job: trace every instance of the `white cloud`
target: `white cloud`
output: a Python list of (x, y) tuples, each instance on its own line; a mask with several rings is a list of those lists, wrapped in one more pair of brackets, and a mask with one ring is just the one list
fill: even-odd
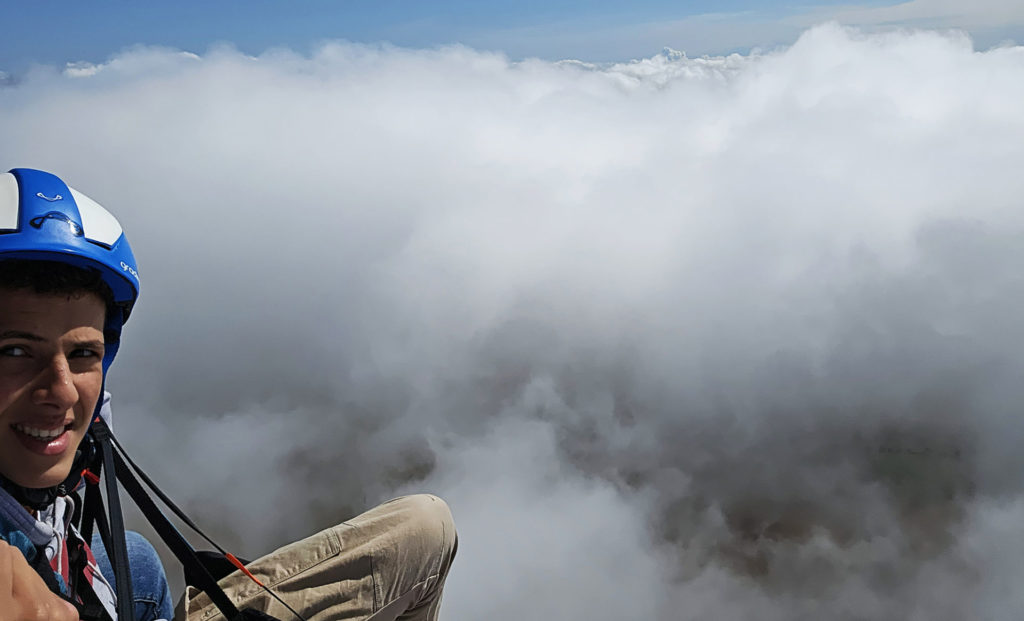
[(443, 480), (432, 482), (447, 489), (447, 500), (460, 511), (459, 565), (454, 567), (445, 603), (446, 616), (457, 619), (506, 618), (656, 618), (666, 596), (665, 566), (648, 541), (643, 515), (649, 503), (642, 497), (621, 494), (599, 481), (588, 481), (563, 470), (550, 426), (534, 421), (511, 419), (501, 421), (486, 436), (442, 453), (439, 471)]
[[(671, 53), (609, 66), (524, 61), (456, 46), (430, 51), (329, 44), (308, 58), (282, 49), (251, 58), (224, 48), (199, 57), (141, 48), (79, 73), (41, 68), (0, 88), (0, 153), (9, 165), (51, 169), (119, 215), (139, 256), (144, 290), (112, 377), (119, 432), (198, 517), (243, 554), (252, 555), (399, 492), (421, 488), (449, 497), (464, 538), (445, 604), (456, 619), (523, 617), (513, 603), (596, 618), (622, 618), (623, 602), (636, 602), (651, 618), (1012, 618), (1007, 558), (990, 567), (985, 558), (1021, 502), (1020, 325), (1024, 176), (1024, 48), (1008, 47), (976, 54), (968, 37), (927, 32), (867, 34), (830, 25), (809, 30), (790, 48), (752, 56), (694, 59)], [(593, 593), (600, 577), (609, 576), (609, 592)], [(491, 584), (492, 601), (473, 582)], [(552, 551), (538, 569), (536, 550)]]

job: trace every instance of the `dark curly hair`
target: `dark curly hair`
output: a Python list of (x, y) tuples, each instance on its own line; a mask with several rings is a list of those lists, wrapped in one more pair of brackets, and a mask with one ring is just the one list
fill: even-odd
[(75, 296), (85, 292), (96, 294), (104, 301), (109, 313), (114, 307), (114, 297), (111, 289), (101, 277), (99, 270), (74, 266), (63, 262), (17, 259), (0, 260), (0, 289), (13, 290), (28, 290), (38, 294), (46, 294)]

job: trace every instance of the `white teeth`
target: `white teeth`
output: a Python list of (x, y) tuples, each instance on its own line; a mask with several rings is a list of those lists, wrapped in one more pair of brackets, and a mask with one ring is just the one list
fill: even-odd
[(64, 427), (48, 430), (29, 427), (22, 424), (16, 424), (12, 427), (18, 431), (31, 436), (41, 439), (49, 439), (54, 438), (60, 435), (65, 431)]

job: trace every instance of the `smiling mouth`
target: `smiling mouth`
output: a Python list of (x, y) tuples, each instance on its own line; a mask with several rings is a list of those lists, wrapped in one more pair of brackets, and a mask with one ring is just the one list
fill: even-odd
[(71, 429), (72, 424), (70, 423), (60, 427), (48, 429), (39, 428), (19, 423), (16, 423), (11, 426), (15, 431), (40, 441), (49, 441), (54, 439)]

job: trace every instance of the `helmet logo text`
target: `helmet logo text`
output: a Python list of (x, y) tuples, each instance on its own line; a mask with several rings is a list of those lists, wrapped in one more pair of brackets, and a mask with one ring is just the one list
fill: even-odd
[(30, 225), (37, 229), (41, 229), (44, 222), (51, 219), (66, 222), (70, 230), (76, 237), (80, 237), (84, 235), (83, 227), (65, 214), (58, 211), (51, 211), (43, 215), (30, 219)]
[(47, 196), (40, 192), (37, 192), (36, 196), (45, 200), (49, 202), (54, 202), (62, 200), (62, 195), (58, 194), (51, 198)]
[(138, 280), (138, 273), (134, 268), (121, 260), (120, 265), (123, 270), (128, 272)]

